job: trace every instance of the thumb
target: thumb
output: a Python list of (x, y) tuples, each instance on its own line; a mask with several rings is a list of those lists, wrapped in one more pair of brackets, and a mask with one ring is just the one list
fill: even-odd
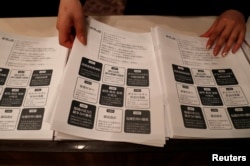
[(199, 36), (202, 37), (209, 37), (211, 34), (213, 30), (213, 26), (209, 28), (206, 32)]
[(213, 24), (212, 23), (212, 27), (211, 25), (210, 27), (206, 32), (199, 36), (204, 37), (210, 37), (217, 24), (218, 20), (215, 20)]
[(81, 43), (85, 45), (87, 44), (86, 34), (86, 30), (84, 21), (80, 22), (82, 21), (77, 21), (75, 25), (76, 36)]

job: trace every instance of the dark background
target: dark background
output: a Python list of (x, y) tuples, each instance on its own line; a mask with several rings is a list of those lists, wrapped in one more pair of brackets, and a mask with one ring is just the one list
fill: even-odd
[[(58, 9), (60, 0), (1, 0), (0, 7), (0, 18), (13, 17), (34, 17), (53, 16), (57, 16), (58, 12)], [(85, 9), (85, 14), (88, 15), (119, 15), (123, 14), (123, 11), (125, 6), (126, 0), (87, 0), (84, 7)]]
[(0, 17), (4, 18), (5, 17), (33, 17), (52, 16), (57, 16), (58, 11), (59, 3), (60, 0), (2, 0), (0, 6), (1, 6), (0, 11)]

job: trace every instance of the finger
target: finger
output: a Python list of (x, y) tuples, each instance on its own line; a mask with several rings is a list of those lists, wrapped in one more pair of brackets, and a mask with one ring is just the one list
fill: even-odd
[(232, 53), (235, 53), (241, 46), (243, 42), (245, 37), (246, 31), (241, 31), (235, 44), (232, 50)]
[(209, 37), (211, 34), (214, 28), (212, 25), (206, 32), (199, 36), (202, 37)]
[(207, 49), (210, 49), (215, 43), (218, 39), (222, 32), (224, 31), (225, 25), (221, 23), (221, 24), (218, 23), (211, 33), (207, 42)]
[[(216, 20), (211, 27), (204, 33), (199, 37), (204, 37), (209, 38), (214, 30), (216, 26), (217, 22)], [(206, 48), (209, 49), (212, 47), (213, 43), (214, 42), (208, 39), (207, 43), (206, 44)]]
[(85, 45), (86, 45), (87, 42), (86, 37), (86, 32), (84, 19), (80, 20), (82, 21), (76, 21), (75, 23), (75, 27), (76, 35), (79, 41)]
[[(232, 48), (232, 51), (233, 53), (237, 51), (240, 47), (244, 40), (245, 33), (244, 29), (242, 32), (242, 27), (240, 26), (233, 28), (232, 31), (228, 39), (222, 52), (222, 56), (226, 56), (230, 49)], [(233, 46), (234, 44), (234, 48)]]
[[(60, 26), (59, 33), (59, 44), (68, 48), (71, 48), (74, 40), (74, 36), (75, 37), (73, 33), (72, 35), (71, 27), (69, 26)], [(66, 24), (64, 25), (68, 25), (70, 24)]]
[(212, 25), (206, 32), (199, 36), (204, 37), (209, 37), (212, 33), (216, 26), (218, 21), (216, 20)]
[(226, 42), (223, 49), (222, 54), (221, 54), (223, 57), (227, 55), (229, 51), (237, 39), (238, 33), (240, 32), (233, 31), (230, 36), (227, 40), (228, 41), (224, 41)]
[(214, 39), (214, 42), (216, 42), (215, 45), (213, 52), (215, 56), (217, 56), (223, 46), (227, 41), (230, 35), (233, 28), (229, 26), (227, 26), (219, 33), (221, 34), (217, 36), (217, 39)]
[(62, 37), (59, 36), (59, 41), (60, 45), (64, 46), (68, 48), (72, 48), (73, 43), (74, 39), (74, 37), (72, 36), (66, 37), (68, 38)]
[(85, 17), (83, 16), (85, 16), (84, 12), (85, 14), (84, 8), (81, 4), (80, 6), (78, 6), (79, 8), (78, 12), (75, 13), (74, 20), (74, 24), (76, 35), (78, 39), (82, 44), (86, 45), (87, 42), (86, 37)]

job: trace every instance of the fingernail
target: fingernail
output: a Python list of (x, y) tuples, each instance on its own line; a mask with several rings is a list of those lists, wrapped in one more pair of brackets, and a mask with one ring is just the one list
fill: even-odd
[(214, 56), (217, 56), (218, 52), (217, 50), (214, 50)]
[(208, 50), (212, 47), (209, 45), (207, 45), (206, 48)]
[(81, 35), (80, 39), (83, 44), (86, 45), (86, 42), (84, 37), (82, 36)]
[(223, 58), (224, 57), (229, 53), (226, 51), (222, 53)]

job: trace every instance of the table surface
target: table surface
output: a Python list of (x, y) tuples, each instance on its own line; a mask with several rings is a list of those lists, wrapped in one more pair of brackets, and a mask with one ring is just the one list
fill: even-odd
[[(205, 32), (211, 25), (216, 18), (212, 16), (204, 17), (181, 17), (167, 16), (169, 17), (163, 16), (91, 16), (100, 21), (108, 24), (115, 27), (126, 30), (136, 32), (149, 32), (151, 27), (157, 25), (164, 26), (171, 29), (171, 30), (185, 33), (190, 34), (199, 35)], [(0, 31), (5, 31), (7, 32), (33, 36), (57, 36), (58, 32), (56, 28), (56, 21), (57, 17), (20, 17), (18, 18), (0, 18)], [(247, 31), (250, 32), (250, 20), (247, 23)]]
[[(1, 140), (0, 143), (0, 161), (5, 161), (2, 163), (13, 164), (11, 158), (24, 164), (28, 158), (31, 161), (29, 156), (33, 154), (32, 162), (37, 164), (36, 160), (40, 160), (41, 156), (37, 153), (36, 155), (32, 152), (38, 152), (47, 157), (46, 161), (51, 162), (52, 158), (56, 158), (57, 162), (55, 163), (62, 163), (69, 160), (74, 163), (84, 156), (79, 155), (75, 155), (72, 158), (72, 152), (83, 152), (87, 153), (100, 152), (104, 152), (100, 158), (101, 159), (107, 155), (106, 152), (112, 153), (112, 162), (116, 161), (117, 156), (116, 152), (123, 152), (121, 159), (141, 158), (146, 165), (151, 164), (144, 161), (153, 161), (156, 157), (159, 161), (164, 160), (164, 163), (180, 163), (177, 159), (184, 159), (181, 161), (192, 163), (206, 164), (208, 159), (212, 153), (218, 152), (225, 153), (250, 153), (249, 147), (250, 143), (250, 139), (204, 139), (200, 140), (174, 139), (170, 139), (163, 148), (127, 143), (96, 141), (35, 141)], [(161, 25), (171, 29), (172, 30), (187, 34), (198, 35), (204, 33), (213, 22), (216, 17), (176, 17), (154, 16), (92, 16), (95, 18), (112, 26), (122, 29), (135, 32), (149, 32), (151, 27), (155, 25)], [(0, 18), (0, 31), (14, 33), (31, 36), (57, 36), (58, 32), (56, 28), (56, 17), (34, 17), (30, 18)], [(129, 156), (134, 152), (144, 152), (142, 156)], [(247, 22), (247, 32), (250, 32), (250, 24)], [(60, 152), (66, 152), (68, 156), (65, 156)], [(47, 152), (54, 152), (54, 156)], [(136, 164), (133, 161), (131, 165)], [(7, 161), (6, 157), (10, 157)], [(93, 159), (93, 157), (87, 156)]]

